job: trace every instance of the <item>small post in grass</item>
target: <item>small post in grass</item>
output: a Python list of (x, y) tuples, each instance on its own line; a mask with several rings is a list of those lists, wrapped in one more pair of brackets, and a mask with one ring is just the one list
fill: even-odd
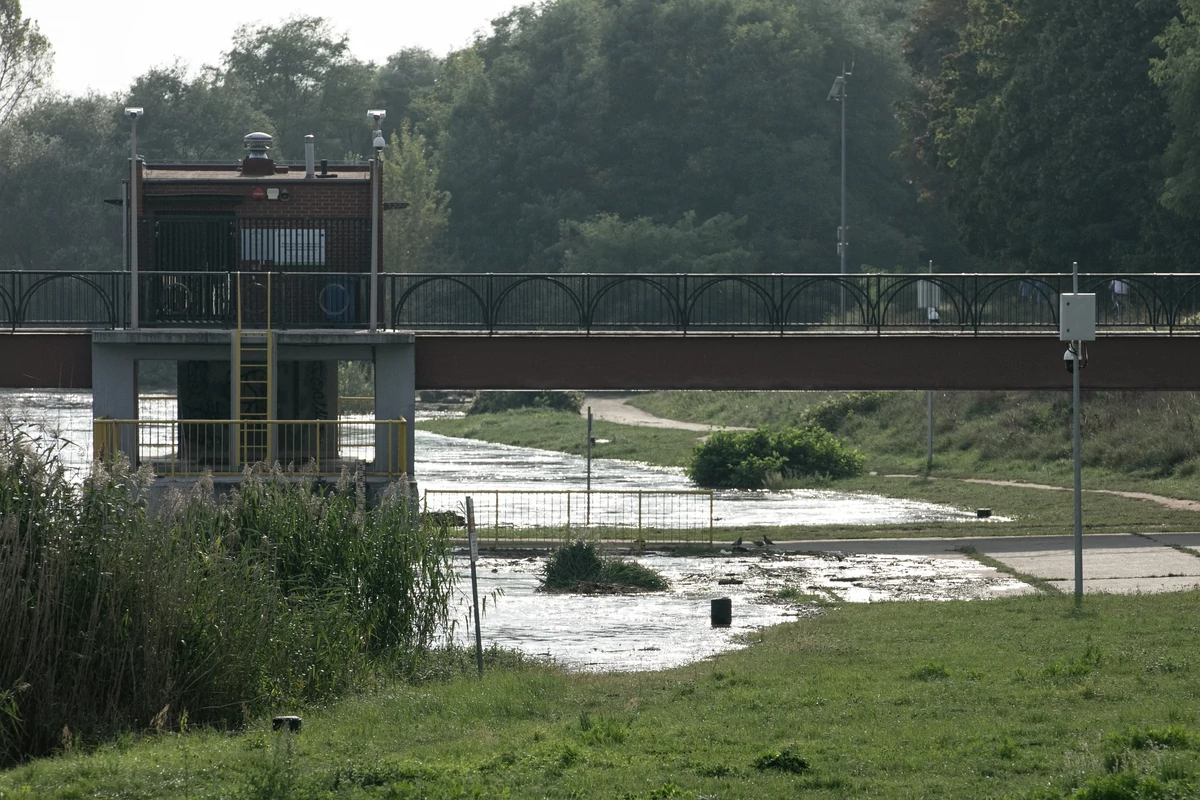
[(479, 675), (482, 679), (483, 673), (483, 665), (482, 644), (476, 563), (478, 555), (478, 540), (476, 532), (473, 501), (472, 497), (466, 497), (467, 524), (470, 550), (470, 564), (476, 647), (476, 658)]

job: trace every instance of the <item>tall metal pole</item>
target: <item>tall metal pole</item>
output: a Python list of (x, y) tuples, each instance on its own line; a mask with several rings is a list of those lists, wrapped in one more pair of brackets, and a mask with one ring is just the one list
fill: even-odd
[(478, 556), (478, 541), (475, 522), (473, 498), (466, 497), (467, 523), (469, 537), (471, 578), (475, 632), (477, 666), (479, 675), (482, 679), (484, 670), (483, 665), (480, 607), (479, 603), (476, 560)]
[[(926, 470), (927, 474), (931, 472), (932, 468), (933, 450), (933, 405), (934, 399), (932, 390), (927, 390), (927, 461)], [(929, 273), (933, 274), (933, 262), (931, 258), (929, 262)], [(931, 295), (932, 293), (932, 282), (931, 285)], [(932, 297), (929, 302), (933, 302)]]
[[(1075, 591), (1074, 598), (1076, 608), (1081, 606), (1083, 590), (1083, 554), (1081, 488), (1081, 441), (1080, 412), (1081, 397), (1080, 386), (1080, 375), (1082, 367), (1082, 342), (1078, 340), (1071, 342), (1074, 349), (1073, 370), (1073, 435), (1074, 501), (1074, 536), (1075, 552), (1074, 557)], [(1073, 293), (1078, 294), (1078, 263), (1073, 261)]]
[(586, 476), (586, 525), (590, 527), (591, 482), (591, 469), (593, 434), (593, 419), (591, 406), (587, 406), (587, 413)]
[(377, 149), (377, 157), (369, 162), (371, 181), (371, 253), (369, 304), (370, 303), (369, 325), (371, 333), (376, 331), (378, 323), (379, 237), (379, 197), (380, 189), (378, 175), (381, 154)]
[(846, 78), (847, 74), (843, 63), (840, 101), (841, 109), (841, 205), (839, 236), (840, 270), (841, 276), (841, 320), (845, 323), (845, 280), (847, 272), (847, 251), (848, 247), (847, 236), (846, 203), (846, 109), (848, 98)]
[(130, 237), (130, 320), (131, 328), (135, 330), (139, 328), (139, 287), (138, 254), (138, 203), (137, 160), (136, 145), (137, 139), (136, 130), (139, 113), (134, 113), (129, 115), (132, 123), (131, 132), (131, 146), (130, 211), (129, 215)]

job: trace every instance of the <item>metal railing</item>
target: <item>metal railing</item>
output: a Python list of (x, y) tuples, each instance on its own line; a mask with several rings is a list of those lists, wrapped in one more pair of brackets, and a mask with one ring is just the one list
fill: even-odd
[[(380, 321), (386, 329), (454, 332), (675, 333), (724, 333), (787, 334), (834, 332), (883, 334), (888, 332), (1051, 333), (1058, 331), (1059, 294), (1070, 291), (1070, 274), (956, 274), (886, 275), (790, 274), (419, 274), (380, 275)], [(241, 283), (245, 326), (263, 326), (269, 307), (274, 327), (364, 328), (369, 317), (370, 275), (315, 271), (267, 272), (145, 272), (139, 274), (141, 324), (156, 327), (235, 326), (236, 287)], [(0, 326), (12, 328), (117, 328), (129, 325), (128, 273), (117, 272), (0, 272)], [(1200, 274), (1092, 274), (1080, 275), (1080, 291), (1096, 293), (1098, 331), (1200, 334)], [(1123, 283), (1126, 293), (1115, 291), (1114, 280)]]
[(276, 420), (260, 421), (238, 420), (122, 420), (96, 419), (93, 423), (93, 452), (96, 459), (112, 458), (118, 451), (127, 454), (133, 466), (150, 465), (162, 478), (205, 475), (238, 475), (253, 463), (279, 464), (285, 471), (317, 475), (339, 475), (343, 469), (360, 469), (365, 475), (395, 478), (408, 473), (408, 428), (406, 420)]
[(488, 490), (428, 490), (424, 491), (422, 507), (427, 516), (447, 514), (446, 520), (461, 518), (466, 495), (473, 497), (477, 530), (498, 544), (503, 540), (541, 540), (566, 541), (579, 537), (644, 543), (665, 542), (703, 542), (712, 545), (714, 492), (707, 490), (620, 491), (548, 490)]

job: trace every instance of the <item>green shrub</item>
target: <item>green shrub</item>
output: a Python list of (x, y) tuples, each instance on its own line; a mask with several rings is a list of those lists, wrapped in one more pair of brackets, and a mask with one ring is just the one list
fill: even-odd
[(839, 430), (848, 418), (856, 414), (870, 414), (878, 411), (889, 396), (884, 392), (868, 392), (866, 393), (850, 393), (843, 396), (832, 398), (815, 405), (805, 411), (804, 422), (808, 425), (814, 425), (831, 432)]
[(216, 502), (211, 481), (202, 479), (190, 494), (172, 493), (158, 514), (148, 514), (144, 489), (152, 475), (118, 462), (97, 463), (81, 485), (69, 481), (52, 448), (11, 429), (0, 430), (0, 635), (0, 765), (48, 752), (68, 741), (89, 742), (122, 729), (170, 726), (185, 714), (196, 724), (234, 725), (277, 705), (324, 700), (361, 683), (376, 669), (390, 673), (418, 661), (445, 628), (453, 579), (448, 539), (436, 529), (416, 530), (411, 523), (404, 492), (393, 489), (376, 510), (364, 508), (362, 488), (349, 474), (335, 487), (291, 481), (276, 473), (248, 474), (241, 488)]
[(839, 441), (821, 427), (787, 428), (778, 431), (762, 428), (746, 432), (719, 431), (711, 435), (706, 442), (698, 444), (687, 467), (688, 476), (701, 487), (760, 489), (770, 477), (777, 474), (792, 477), (820, 475), (835, 478), (850, 477), (861, 473), (864, 459), (857, 452), (845, 450)]
[(554, 550), (543, 569), (541, 590), (551, 592), (563, 592), (576, 591), (587, 588), (636, 589), (659, 591), (668, 588), (667, 582), (655, 571), (636, 563), (614, 558), (603, 558), (594, 542), (578, 540)]
[(466, 412), (471, 415), (478, 414), (499, 413), (510, 410), (528, 408), (543, 408), (551, 410), (579, 413), (582, 407), (583, 395), (579, 392), (541, 391), (485, 391), (477, 394)]

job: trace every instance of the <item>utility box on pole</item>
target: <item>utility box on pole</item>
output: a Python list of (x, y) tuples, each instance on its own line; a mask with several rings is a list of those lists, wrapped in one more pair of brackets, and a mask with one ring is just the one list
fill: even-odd
[(1060, 295), (1060, 341), (1094, 341), (1096, 337), (1096, 305), (1094, 293), (1065, 293)]

